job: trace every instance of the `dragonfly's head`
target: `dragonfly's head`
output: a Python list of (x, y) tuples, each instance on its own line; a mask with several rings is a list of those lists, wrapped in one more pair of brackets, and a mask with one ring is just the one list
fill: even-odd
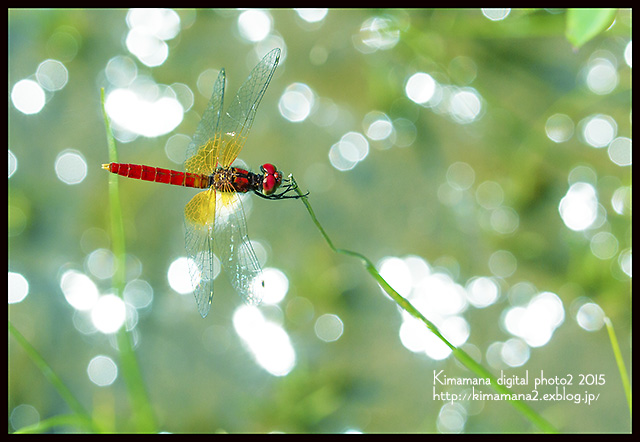
[(262, 189), (264, 195), (270, 195), (274, 193), (282, 183), (282, 172), (277, 170), (276, 166), (269, 163), (264, 163), (260, 168), (263, 174)]

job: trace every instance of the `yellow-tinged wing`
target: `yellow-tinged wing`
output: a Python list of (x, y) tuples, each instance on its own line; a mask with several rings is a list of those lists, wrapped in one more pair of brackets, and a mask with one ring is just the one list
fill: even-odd
[(259, 104), (270, 82), (278, 63), (281, 51), (278, 47), (269, 52), (264, 57), (254, 68), (238, 91), (227, 111), (223, 115), (220, 124), (221, 141), (218, 161), (221, 166), (230, 166), (237, 157), (245, 142), (253, 122)]
[(195, 195), (185, 208), (186, 246), (189, 258), (189, 271), (194, 288), (194, 294), (199, 312), (203, 318), (207, 316), (212, 304), (214, 280), (218, 273), (215, 262), (217, 257), (232, 285), (244, 301), (249, 304), (258, 304), (262, 298), (262, 270), (247, 234), (246, 221), (239, 194), (235, 192), (216, 192), (213, 187)]
[(221, 263), (225, 273), (236, 291), (246, 303), (253, 305), (259, 304), (263, 295), (263, 287), (262, 270), (247, 234), (246, 220), (239, 194), (235, 192), (230, 193), (224, 192), (218, 192), (216, 216), (214, 234), (214, 250)]
[[(186, 248), (189, 261), (189, 269), (197, 305), (202, 318), (206, 317), (211, 307), (213, 295), (213, 281), (217, 274), (215, 260), (217, 256), (236, 291), (247, 303), (256, 304), (261, 301), (263, 284), (261, 268), (247, 235), (246, 221), (240, 198), (230, 185), (218, 192), (212, 187), (195, 195), (185, 207)], [(222, 116), (225, 82), (225, 71), (221, 70), (214, 85), (213, 93), (193, 138), (187, 149), (185, 172), (211, 175), (220, 166), (227, 167), (231, 165), (243, 147), (253, 122), (259, 104), (278, 64), (281, 49), (276, 48), (267, 54), (256, 66), (242, 85), (226, 113)]]
[(217, 167), (221, 136), (220, 138), (219, 124), (224, 100), (225, 79), (226, 79), (224, 68), (219, 74), (214, 85), (213, 92), (194, 135), (186, 150), (186, 158), (184, 166), (186, 172), (211, 175)]
[(212, 187), (207, 190), (200, 192), (193, 197), (185, 207), (185, 240), (190, 277), (194, 288), (194, 294), (198, 310), (202, 317), (206, 317), (211, 307), (213, 295), (213, 281), (217, 274), (215, 266), (214, 251), (214, 231), (216, 207), (216, 190)]
[[(213, 238), (216, 208), (216, 192), (214, 188), (210, 188), (195, 195), (186, 206), (184, 211), (185, 223), (185, 242), (188, 259), (190, 276), (194, 289), (194, 294), (198, 310), (202, 317), (206, 317), (210, 309), (213, 296), (213, 281), (216, 275)], [(217, 167), (220, 142), (220, 133), (218, 129), (224, 99), (225, 79), (225, 72), (222, 68), (215, 82), (212, 94), (195, 133), (187, 148), (184, 168), (186, 172), (211, 175)]]

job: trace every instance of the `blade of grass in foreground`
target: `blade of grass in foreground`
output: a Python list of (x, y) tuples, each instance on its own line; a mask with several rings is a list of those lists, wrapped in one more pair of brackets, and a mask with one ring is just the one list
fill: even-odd
[[(75, 414), (69, 415), (60, 415), (41, 420), (36, 424), (23, 427), (13, 433), (14, 434), (36, 434), (43, 433), (53, 428), (62, 427), (81, 428), (86, 427), (85, 417), (79, 416)], [(97, 432), (103, 432), (94, 427), (92, 431)]]
[(413, 306), (409, 301), (394, 290), (377, 271), (373, 263), (360, 253), (348, 250), (336, 248), (326, 232), (319, 222), (306, 196), (298, 187), (292, 175), (288, 177), (300, 197), (313, 221), (328, 244), (333, 251), (360, 259), (367, 271), (390, 297), (403, 309), (414, 317), (422, 322), (445, 344), (451, 349), (454, 356), (467, 368), (481, 378), (489, 378), (493, 388), (507, 400), (525, 417), (543, 431), (549, 433), (557, 432), (555, 427), (524, 402), (515, 398), (516, 395), (503, 385), (499, 384), (497, 378), (488, 370), (472, 358), (465, 352), (451, 344), (441, 333), (438, 328)]
[(621, 379), (628, 404), (630, 416), (632, 415), (632, 395), (628, 376), (626, 368), (614, 329), (611, 320), (606, 316), (604, 320), (610, 340), (615, 359), (619, 370)]
[[(124, 326), (117, 333), (117, 343), (121, 358), (122, 370), (131, 404), (133, 422), (138, 432), (157, 432), (155, 420), (135, 354), (130, 334), (126, 331)], [(126, 279), (125, 274), (125, 256), (126, 252), (124, 238), (124, 232), (119, 195), (117, 175), (109, 174), (109, 194), (113, 249), (117, 265), (112, 284), (118, 295), (122, 297)], [(104, 89), (101, 89), (101, 102), (106, 131), (110, 162), (117, 162), (117, 150), (110, 123), (105, 107), (105, 100)]]
[[(74, 414), (61, 420), (55, 421), (55, 425), (72, 425), (78, 428), (83, 428), (89, 431), (99, 432), (100, 430), (97, 425), (91, 418), (82, 405), (44, 359), (20, 332), (8, 321), (8, 328), (9, 332), (20, 345), (26, 353), (39, 369), (48, 381), (58, 392), (71, 409)], [(16, 432), (43, 432), (52, 426), (51, 422), (47, 423), (40, 421), (39, 423), (28, 428), (21, 428)]]

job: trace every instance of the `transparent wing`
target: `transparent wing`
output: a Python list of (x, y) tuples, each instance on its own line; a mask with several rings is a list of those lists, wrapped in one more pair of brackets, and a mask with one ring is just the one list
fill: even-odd
[[(189, 271), (198, 310), (202, 317), (206, 317), (210, 309), (213, 296), (213, 280), (216, 275), (214, 265), (213, 236), (215, 216), (216, 190), (211, 188), (195, 195), (185, 207), (185, 243), (189, 265)], [(187, 148), (184, 168), (186, 172), (210, 175), (216, 169), (220, 137), (218, 130), (224, 98), (225, 80), (225, 72), (222, 68), (214, 84), (213, 92), (190, 144)]]
[(217, 165), (220, 136), (219, 127), (220, 118), (224, 100), (225, 78), (225, 72), (222, 68), (215, 82), (212, 95), (204, 112), (201, 120), (191, 141), (186, 150), (185, 171), (187, 172), (205, 174), (212, 174)]
[[(260, 266), (247, 235), (246, 222), (239, 195), (231, 189), (226, 192), (218, 192), (212, 187), (195, 195), (185, 207), (185, 236), (190, 275), (194, 288), (195, 299), (201, 316), (206, 317), (210, 309), (213, 296), (213, 282), (216, 273), (214, 252), (218, 256), (234, 288), (247, 303), (256, 304), (262, 299), (262, 274)], [(252, 71), (241, 87), (226, 113), (221, 115), (224, 100), (225, 72), (221, 70), (215, 83), (213, 93), (194, 136), (187, 149), (185, 172), (211, 175), (218, 165), (230, 166), (243, 146), (254, 119), (256, 111), (277, 66), (281, 49), (274, 49), (265, 56)]]
[(261, 302), (263, 289), (262, 270), (248, 237), (245, 217), (239, 195), (235, 192), (218, 192), (217, 209), (216, 213), (214, 237), (214, 249), (225, 271), (236, 291), (246, 303), (255, 305)]
[(236, 96), (220, 122), (221, 148), (219, 155), (219, 163), (223, 166), (230, 166), (237, 157), (245, 142), (253, 121), (259, 104), (270, 82), (279, 60), (281, 50), (277, 48), (267, 53), (264, 57), (254, 68), (238, 91)]
[(216, 275), (214, 252), (214, 227), (216, 203), (216, 192), (214, 188), (210, 188), (195, 195), (189, 202), (185, 208), (185, 240), (187, 255), (189, 259), (189, 272), (194, 290), (194, 294), (199, 313), (204, 319), (210, 310), (213, 294), (213, 280)]

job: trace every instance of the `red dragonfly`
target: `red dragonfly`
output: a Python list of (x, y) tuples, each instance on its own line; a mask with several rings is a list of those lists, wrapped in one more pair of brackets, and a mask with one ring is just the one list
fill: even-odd
[(245, 216), (238, 193), (252, 192), (263, 198), (273, 200), (301, 197), (290, 193), (296, 189), (295, 181), (286, 180), (273, 164), (267, 163), (260, 167), (261, 173), (254, 173), (232, 165), (244, 145), (260, 102), (276, 69), (281, 51), (277, 48), (265, 55), (250, 73), (227, 111), (222, 113), (225, 84), (225, 70), (221, 70), (214, 85), (212, 96), (188, 148), (183, 172), (141, 165), (116, 163), (102, 164), (103, 168), (113, 173), (126, 177), (196, 188), (206, 189), (193, 197), (184, 209), (186, 249), (189, 259), (189, 271), (199, 312), (203, 318), (207, 316), (211, 306), (214, 291), (213, 287), (215, 254), (219, 259), (235, 289), (245, 302), (256, 305), (261, 301), (264, 284), (261, 267), (248, 237)]

